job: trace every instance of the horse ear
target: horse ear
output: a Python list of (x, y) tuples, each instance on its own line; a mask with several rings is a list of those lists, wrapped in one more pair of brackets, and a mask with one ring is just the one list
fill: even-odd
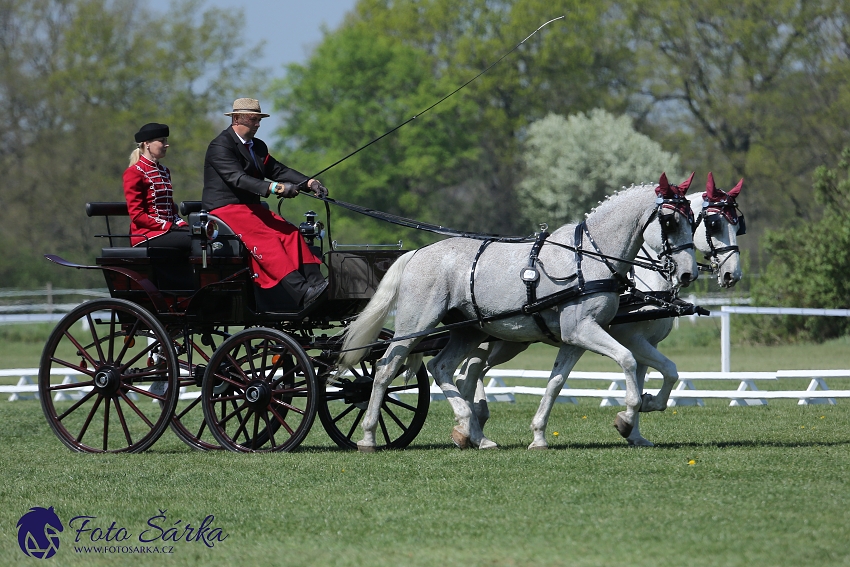
[(670, 195), (671, 191), (670, 185), (666, 176), (666, 172), (661, 174), (658, 185), (655, 190), (656, 195), (659, 197), (665, 198)]
[(717, 191), (715, 183), (712, 172), (708, 172), (706, 184), (706, 193), (704, 194), (704, 198), (709, 201), (715, 200)]
[(695, 174), (695, 172), (692, 172), (688, 179), (684, 182), (679, 185), (678, 188), (679, 189), (678, 193), (682, 195), (684, 195), (687, 191), (692, 181)]
[(735, 187), (728, 191), (727, 195), (732, 198), (735, 198), (740, 192), (741, 191), (744, 179), (742, 178)]

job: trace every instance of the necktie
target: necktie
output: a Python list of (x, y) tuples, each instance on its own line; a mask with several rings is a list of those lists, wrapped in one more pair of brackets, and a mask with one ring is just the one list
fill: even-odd
[(259, 166), (252, 148), (254, 144), (250, 141), (244, 143), (245, 146), (248, 150), (254, 163), (258, 170), (262, 171), (262, 170)]

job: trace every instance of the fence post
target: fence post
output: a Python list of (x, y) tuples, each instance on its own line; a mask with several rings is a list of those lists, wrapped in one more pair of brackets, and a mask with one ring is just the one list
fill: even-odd
[(730, 313), (726, 311), (728, 306), (721, 306), (721, 311), (720, 315), (721, 323), (721, 372), (731, 372), (730, 355), (731, 346), (730, 333)]

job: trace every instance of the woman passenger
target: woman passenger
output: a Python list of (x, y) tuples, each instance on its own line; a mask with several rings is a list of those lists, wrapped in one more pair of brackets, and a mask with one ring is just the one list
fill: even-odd
[(190, 249), (191, 233), (187, 222), (179, 216), (177, 206), (173, 199), (173, 191), (169, 169), (158, 161), (167, 155), (169, 128), (166, 124), (150, 123), (143, 125), (134, 137), (138, 147), (131, 153), (129, 166), (123, 174), (123, 186), (130, 219), (130, 238), (132, 246), (151, 246)]

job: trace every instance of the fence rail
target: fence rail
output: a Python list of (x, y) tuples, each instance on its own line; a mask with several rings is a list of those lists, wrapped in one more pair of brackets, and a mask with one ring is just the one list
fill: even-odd
[[(729, 399), (732, 406), (766, 405), (770, 399), (797, 399), (799, 405), (820, 404), (835, 404), (839, 398), (850, 398), (850, 389), (829, 389), (825, 379), (850, 378), (850, 369), (844, 370), (781, 370), (773, 372), (681, 372), (679, 382), (671, 394), (668, 407), (688, 405), (704, 406), (704, 399)], [(624, 404), (625, 380), (620, 372), (588, 372), (574, 371), (569, 378), (573, 380), (598, 381), (608, 387), (594, 388), (573, 388), (566, 384), (560, 393), (557, 401), (563, 403), (578, 403), (577, 398), (601, 398), (600, 406), (616, 406)], [(487, 373), (488, 382), (484, 389), (490, 402), (513, 402), (518, 394), (542, 396), (546, 388), (514, 385), (506, 386), (505, 379), (527, 379), (548, 380), (550, 371), (494, 369)], [(33, 399), (38, 395), (38, 368), (0, 370), (0, 378), (18, 378), (16, 385), (0, 385), (0, 393), (9, 394), (9, 401)], [(758, 388), (756, 382), (764, 384), (776, 383), (780, 379), (810, 380), (806, 389), (790, 390), (763, 390)], [(719, 380), (739, 382), (736, 390), (698, 389), (695, 383)], [(51, 369), (51, 374), (65, 376), (64, 383), (76, 382), (81, 373), (71, 370)], [(432, 383), (430, 391), (432, 400), (445, 400), (440, 388)], [(647, 373), (647, 385), (662, 378), (657, 372)], [(69, 388), (56, 395), (69, 397), (74, 395), (76, 388)], [(197, 396), (197, 392), (182, 393), (180, 398), (187, 399)], [(646, 388), (645, 392), (656, 395), (659, 388)]]

